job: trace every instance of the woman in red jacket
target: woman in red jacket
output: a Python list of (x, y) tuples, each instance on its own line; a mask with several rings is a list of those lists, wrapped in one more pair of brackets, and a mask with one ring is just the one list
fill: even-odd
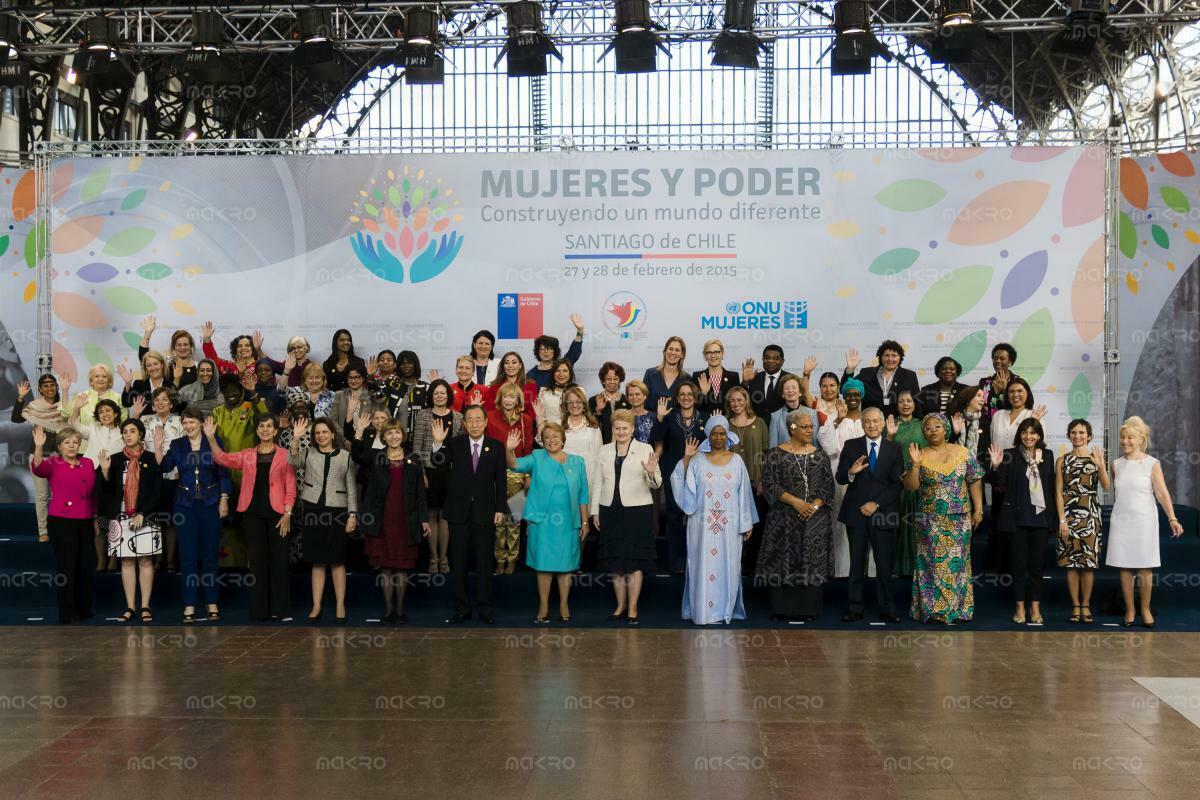
[(534, 381), (528, 378), (523, 361), (516, 352), (508, 352), (501, 358), (499, 374), (484, 391), (483, 404), (486, 411), (491, 412), (496, 406), (498, 392), (504, 385), (511, 385), (517, 387), (522, 393), (524, 400), (523, 405), (524, 413), (533, 416), (533, 405), (538, 395), (539, 388)]
[[(515, 432), (520, 436), (519, 443), (514, 451), (518, 457), (531, 454), (533, 444), (533, 416), (525, 411), (525, 395), (516, 384), (504, 384), (497, 392), (496, 407), (488, 413), (486, 436), (503, 442), (508, 441), (510, 433)], [(502, 521), (496, 525), (494, 554), (497, 562), (495, 574), (513, 574), (519, 554), (520, 525), (507, 510)], [(527, 486), (525, 475), (510, 470), (507, 474), (507, 496), (511, 498)]]
[[(296, 493), (295, 473), (289, 462), (287, 450), (275, 444), (278, 426), (274, 415), (260, 413), (256, 418), (257, 446), (231, 454), (223, 451), (217, 439), (215, 423), (211, 417), (205, 420), (204, 431), (216, 462), (230, 470), (241, 470), (242, 476), (237, 507), (254, 580), (251, 599), (251, 617), (257, 620), (271, 619), (277, 621), (287, 615), (289, 603), (288, 590), (288, 542)], [(219, 613), (210, 608), (209, 619), (219, 619)]]

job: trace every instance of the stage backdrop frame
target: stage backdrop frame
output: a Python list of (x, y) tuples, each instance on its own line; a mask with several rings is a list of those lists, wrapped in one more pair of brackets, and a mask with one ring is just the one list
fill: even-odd
[[(35, 174), (36, 208), (34, 231), (36, 253), (37, 351), (37, 369), (42, 372), (52, 369), (51, 343), (53, 338), (51, 300), (52, 256), (50, 250), (51, 201), (48, 179), (56, 159), (153, 156), (158, 157), (197, 158), (208, 155), (275, 156), (414, 155), (392, 140), (366, 139), (351, 141), (293, 138), (269, 140), (121, 141), (36, 142), (33, 163)], [(1050, 146), (1078, 147), (1103, 144), (1106, 160), (1104, 194), (1104, 303), (1102, 415), (1105, 452), (1115, 452), (1119, 408), (1117, 372), (1120, 368), (1118, 291), (1117, 286), (1119, 187), (1122, 144), (1119, 127), (1067, 142), (1052, 132), (1022, 132), (1022, 142), (1013, 147), (985, 147), (989, 150)], [(893, 141), (888, 149), (929, 149), (925, 147), (896, 148)], [(864, 354), (863, 366), (871, 364), (870, 354)], [(709, 159), (713, 151), (703, 151)]]

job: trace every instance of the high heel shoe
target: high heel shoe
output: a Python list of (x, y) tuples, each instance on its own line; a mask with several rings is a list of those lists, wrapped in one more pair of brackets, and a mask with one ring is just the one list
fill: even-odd
[(1127, 628), (1131, 627), (1135, 624), (1135, 620), (1128, 619), (1122, 621), (1121, 626)]
[(626, 611), (622, 611), (615, 613), (608, 616), (608, 621), (617, 621), (626, 617)]
[(323, 612), (319, 611), (316, 615), (311, 615), (306, 618), (306, 624), (315, 624), (320, 621)]
[(1073, 605), (1073, 614), (1068, 617), (1068, 622), (1071, 623), (1077, 624), (1082, 622), (1082, 614), (1081, 610), (1083, 607), (1079, 605)]

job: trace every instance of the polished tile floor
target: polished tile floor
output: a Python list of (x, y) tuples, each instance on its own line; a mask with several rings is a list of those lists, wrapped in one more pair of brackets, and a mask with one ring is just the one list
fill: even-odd
[(1193, 721), (1200, 704), (1200, 634), (1110, 632), (844, 632), (788, 630), (444, 630), (252, 628), (0, 628), (0, 798), (288, 798), (380, 797), (613, 799), (736, 798), (1181, 798), (1200, 797), (1200, 729)]

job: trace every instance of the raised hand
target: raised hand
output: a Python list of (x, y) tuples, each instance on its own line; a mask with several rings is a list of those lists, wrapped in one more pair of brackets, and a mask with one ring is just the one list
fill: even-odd
[(989, 445), (988, 450), (989, 460), (993, 467), (998, 466), (1001, 462), (1003, 458), (1003, 450), (999, 444), (993, 443)]
[(206, 321), (201, 327), (202, 340), (206, 341), (210, 341), (213, 336), (215, 328), (211, 321)]
[(533, 404), (533, 408), (535, 419), (542, 419), (544, 414), (544, 405), (540, 395), (535, 398)]
[(434, 418), (431, 424), (431, 434), (435, 443), (444, 443), (447, 438), (449, 431), (449, 426), (442, 420)]
[(657, 450), (654, 450), (649, 458), (644, 462), (643, 467), (644, 470), (647, 475), (652, 476), (657, 468), (659, 463), (659, 454)]
[(253, 370), (247, 369), (241, 371), (239, 378), (242, 386), (248, 394), (255, 391), (257, 384), (257, 378)]
[(1105, 454), (1103, 448), (1099, 445), (1093, 445), (1091, 449), (1091, 454), (1093, 459), (1097, 465), (1105, 465)]
[(139, 418), (145, 413), (147, 405), (145, 397), (142, 395), (138, 395), (131, 404), (130, 409), (130, 416), (135, 419)]
[(514, 451), (521, 445), (523, 438), (523, 432), (519, 429), (512, 429), (508, 434), (506, 440), (506, 448), (510, 451)]
[(843, 398), (839, 396), (834, 402), (836, 410), (837, 416), (840, 419), (845, 418), (847, 414), (847, 407)]
[(152, 436), (155, 453), (163, 453), (165, 442), (165, 430), (161, 425), (154, 428)]
[(86, 393), (80, 393), (74, 398), (73, 405), (73, 409), (77, 411), (81, 410), (88, 402), (88, 397)]
[(894, 437), (898, 431), (898, 423), (894, 416), (895, 415), (888, 415), (886, 423), (887, 434), (889, 439)]
[(60, 397), (69, 397), (69, 390), (72, 380), (70, 375), (67, 371), (63, 371), (57, 374), (59, 385)]
[(172, 364), (173, 384), (177, 386), (181, 383), (184, 372), (184, 366), (179, 359), (173, 359)]
[(694, 437), (689, 436), (686, 440), (684, 457), (688, 459), (692, 458), (699, 452), (700, 440)]
[(128, 386), (132, 383), (134, 378), (131, 370), (126, 364), (118, 364), (116, 367), (117, 374), (124, 380), (126, 386)]
[(205, 418), (203, 425), (203, 431), (206, 437), (210, 439), (215, 439), (217, 430), (215, 420), (210, 416)]
[(356, 438), (361, 438), (366, 429), (370, 426), (371, 413), (368, 409), (364, 409), (355, 416), (353, 421), (356, 434)]
[(570, 314), (570, 320), (578, 333), (581, 334), (584, 332), (584, 322), (582, 317), (579, 313)]
[(23, 400), (31, 391), (31, 387), (30, 383), (27, 379), (23, 379), (17, 384), (18, 396), (18, 400)]
[(483, 397), (482, 392), (479, 388), (475, 388), (467, 397), (467, 405), (481, 405), (483, 402)]
[(1047, 413), (1048, 409), (1046, 405), (1040, 405), (1033, 409), (1032, 414), (1033, 418), (1040, 421)]
[(261, 354), (264, 337), (260, 330), (254, 330), (252, 333), (252, 340), (254, 348), (256, 354)]
[(856, 348), (850, 348), (845, 355), (845, 363), (847, 372), (853, 373), (860, 363), (860, 356)]
[(33, 441), (35, 448), (39, 451), (43, 448), (47, 440), (47, 434), (45, 429), (40, 426), (34, 426), (33, 431)]
[(143, 320), (142, 327), (145, 339), (149, 340), (156, 327), (156, 317), (152, 315), (147, 317)]
[(952, 429), (956, 435), (960, 436), (964, 433), (965, 427), (965, 419), (962, 413), (956, 413), (951, 417)]
[(304, 435), (308, 432), (310, 425), (308, 419), (304, 417), (300, 417), (293, 422), (292, 427), (292, 432), (293, 436), (292, 443), (298, 445)]
[(742, 378), (743, 382), (749, 382), (756, 376), (755, 359), (751, 358), (746, 358), (742, 364)]
[(665, 397), (660, 397), (657, 404), (657, 415), (660, 422), (663, 421), (670, 411), (670, 400)]
[(921, 462), (921, 449), (915, 442), (909, 444), (908, 449), (911, 464), (914, 466), (919, 466)]
[(368, 376), (373, 376), (377, 373), (378, 361), (375, 356), (371, 356), (366, 359), (365, 364)]
[(869, 467), (869, 459), (865, 454), (857, 458), (848, 469), (848, 474), (855, 475)]
[(803, 370), (804, 374), (811, 374), (816, 368), (818, 364), (818, 360), (816, 356), (810, 356), (805, 359), (803, 366)]
[(698, 379), (698, 384), (702, 395), (709, 395), (711, 388), (711, 382), (707, 373), (701, 373)]
[(430, 382), (435, 381), (441, 379), (441, 373), (436, 369), (429, 369), (429, 378)]
[(606, 407), (607, 401), (605, 393), (602, 390), (595, 398), (595, 410), (596, 414), (600, 414), (604, 409)]
[(111, 462), (111, 459), (107, 451), (102, 449), (98, 452), (97, 460), (98, 464), (105, 474), (107, 475)]

